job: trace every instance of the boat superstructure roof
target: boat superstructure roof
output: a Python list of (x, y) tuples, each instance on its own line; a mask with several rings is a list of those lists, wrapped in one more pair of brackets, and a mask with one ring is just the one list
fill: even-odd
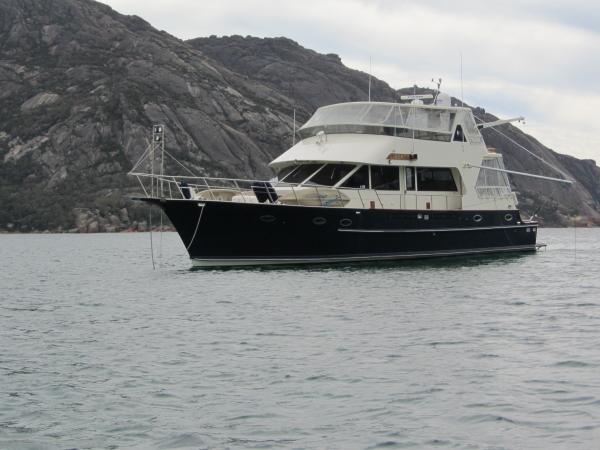
[[(483, 156), (488, 153), (469, 107), (461, 107), (383, 102), (349, 102), (320, 107), (298, 131), (301, 140), (270, 163), (271, 167), (280, 169), (286, 166), (309, 162), (343, 162), (369, 164), (390, 164), (389, 155), (395, 153), (418, 155), (419, 163), (437, 167), (460, 167), (465, 162), (480, 164)], [(416, 155), (414, 159), (394, 160), (394, 164), (405, 165), (415, 165)], [(460, 125), (461, 137), (458, 141), (454, 134)], [(465, 143), (469, 149), (469, 155), (464, 154)], [(488, 155), (498, 159), (501, 155)]]
[(300, 129), (300, 133), (311, 128), (335, 125), (354, 125), (400, 127), (446, 133), (450, 133), (454, 116), (459, 115), (467, 115), (473, 120), (470, 108), (466, 107), (382, 102), (347, 102), (320, 107), (313, 115)]

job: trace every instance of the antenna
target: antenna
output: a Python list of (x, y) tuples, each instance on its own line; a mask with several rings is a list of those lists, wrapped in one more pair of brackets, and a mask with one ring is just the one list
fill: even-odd
[(296, 110), (294, 107), (293, 112), (293, 145), (295, 145), (295, 141), (296, 127)]
[(371, 99), (371, 82), (372, 64), (372, 60), (370, 55), (369, 60), (369, 69), (368, 88), (368, 100), (370, 103)]
[[(433, 98), (433, 105), (435, 105), (437, 104), (437, 100), (440, 93), (441, 92), (440, 89), (442, 82), (442, 78), (438, 78), (437, 85), (437, 89), (435, 94)], [(434, 81), (433, 77), (431, 81), (435, 83), (435, 79)]]
[(461, 94), (461, 107), (464, 107), (464, 101), (463, 82), (463, 59), (462, 52), (460, 52), (460, 74)]
[(157, 196), (163, 196), (163, 186), (164, 164), (164, 125), (158, 124), (153, 126), (152, 136), (153, 134), (152, 143), (152, 165), (151, 167), (153, 179), (153, 185), (154, 183), (154, 161), (156, 157), (156, 152), (159, 151), (160, 153), (160, 181), (156, 179), (156, 192), (155, 190)]

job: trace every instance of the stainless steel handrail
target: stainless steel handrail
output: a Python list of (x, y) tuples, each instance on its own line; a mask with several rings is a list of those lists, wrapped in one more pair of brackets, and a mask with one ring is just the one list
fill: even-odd
[[(355, 201), (359, 201), (363, 209), (369, 207), (368, 203), (373, 200), (377, 201), (380, 208), (385, 208), (383, 197), (388, 195), (375, 189), (353, 188), (346, 187), (341, 188), (317, 185), (310, 185), (298, 183), (289, 183), (278, 181), (267, 181), (247, 179), (191, 176), (178, 176), (141, 173), (132, 173), (140, 182), (146, 196), (150, 196), (141, 180), (150, 178), (152, 183), (162, 183), (167, 185), (168, 189), (163, 189), (162, 196), (167, 193), (169, 199), (186, 199), (183, 189), (188, 188), (196, 195), (205, 191), (210, 198), (205, 200), (219, 200), (216, 195), (220, 191), (235, 191), (231, 198), (239, 196), (238, 201), (248, 203), (247, 194), (254, 194), (252, 186), (257, 183), (268, 183), (280, 194), (289, 192), (294, 196), (296, 205), (301, 205), (302, 198), (298, 195), (299, 191), (305, 191), (314, 189), (316, 196), (313, 200), (324, 207), (344, 207), (344, 199), (349, 197), (343, 192), (356, 192)], [(407, 207), (407, 197), (415, 197), (415, 206), (418, 206), (418, 198), (428, 198), (432, 204), (434, 198), (444, 197), (446, 210), (449, 206), (449, 197), (454, 198), (461, 197), (459, 195), (433, 194), (429, 193), (420, 195), (416, 192), (400, 192), (399, 209)], [(333, 201), (327, 201), (327, 194), (321, 191), (328, 190), (333, 196)], [(370, 192), (371, 200), (365, 200), (364, 196), (365, 192)], [(199, 181), (195, 184), (187, 181)], [(185, 187), (180, 184), (186, 182)], [(171, 189), (174, 184), (176, 189)], [(175, 192), (178, 196), (174, 197)]]

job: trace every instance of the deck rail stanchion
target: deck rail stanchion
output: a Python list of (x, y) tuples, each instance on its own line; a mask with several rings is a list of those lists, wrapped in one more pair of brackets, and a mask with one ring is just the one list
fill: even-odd
[(336, 197), (338, 201), (337, 206), (339, 207), (343, 207), (343, 199), (340, 192), (338, 188), (335, 188), (336, 196)]
[(360, 189), (356, 189), (357, 194), (358, 193), (359, 199), (361, 202), (361, 206), (362, 204), (363, 210), (365, 208), (364, 201), (360, 192)]
[(375, 194), (380, 204), (382, 209), (384, 209), (384, 206), (379, 194), (377, 190), (375, 188), (374, 190)]
[(171, 183), (172, 183), (170, 179), (167, 184), (169, 192), (169, 199), (173, 199), (172, 191), (171, 187)]
[(213, 200), (216, 200), (214, 193), (211, 188), (209, 184), (208, 183), (207, 178), (202, 178), (207, 187), (207, 189)]
[(318, 187), (316, 186), (313, 188), (315, 189), (316, 197), (317, 198), (319, 202), (322, 207), (325, 206), (319, 194)]
[(242, 191), (237, 182), (237, 180), (233, 180), (234, 185), (237, 190), (238, 194), (241, 195), (242, 198), (244, 203), (246, 203), (246, 198)]

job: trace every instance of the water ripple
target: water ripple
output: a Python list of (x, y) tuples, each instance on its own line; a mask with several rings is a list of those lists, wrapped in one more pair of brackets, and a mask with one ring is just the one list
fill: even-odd
[(176, 235), (164, 234), (162, 270), (152, 271), (148, 258), (148, 236), (143, 234), (111, 235), (0, 235), (3, 261), (11, 270), (0, 273), (0, 449), (90, 449), (335, 448), (596, 449), (600, 423), (600, 346), (599, 281), (595, 268), (600, 266), (600, 230), (578, 230), (578, 259), (573, 258), (571, 230), (541, 230), (539, 239), (550, 243), (548, 250), (537, 254), (364, 265), (206, 270), (193, 270)]

